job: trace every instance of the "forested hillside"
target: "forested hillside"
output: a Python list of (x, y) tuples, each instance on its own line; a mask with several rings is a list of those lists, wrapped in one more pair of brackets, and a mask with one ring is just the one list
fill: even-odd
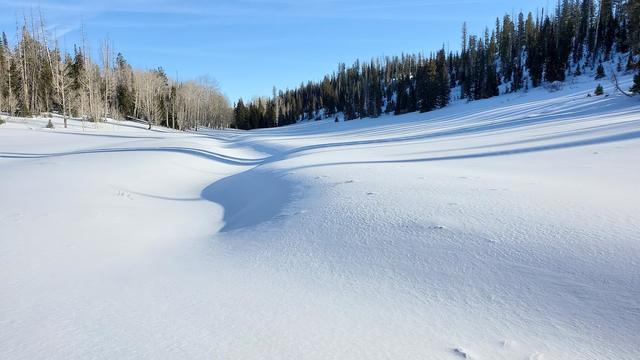
[(99, 59), (93, 60), (88, 44), (75, 45), (72, 53), (64, 52), (46, 31), (43, 18), (36, 24), (35, 20), (25, 18), (15, 46), (11, 46), (4, 31), (0, 43), (0, 110), (11, 115), (23, 116), (38, 115), (43, 112), (56, 112), (67, 117), (80, 117), (92, 121), (101, 121), (107, 118), (123, 119), (127, 118), (142, 119), (149, 122), (149, 129), (154, 124), (177, 128), (195, 128), (199, 126), (218, 127), (228, 126), (231, 119), (231, 109), (227, 100), (212, 82), (204, 78), (194, 81), (181, 82), (170, 79), (162, 68), (147, 70), (133, 69), (122, 54), (115, 52), (110, 41), (103, 41), (99, 47)]
[[(455, 52), (443, 49), (427, 54), (405, 54), (339, 65), (337, 70), (320, 81), (309, 81), (292, 90), (274, 90), (271, 97), (256, 98), (250, 102), (239, 100), (232, 106), (214, 84), (205, 78), (194, 81), (174, 81), (160, 68), (148, 70), (134, 69), (109, 41), (102, 41), (93, 59), (90, 47), (84, 41), (68, 53), (47, 33), (43, 19), (25, 19), (13, 44), (3, 32), (0, 44), (0, 111), (13, 115), (25, 116), (49, 112), (96, 121), (108, 118), (134, 118), (173, 128), (224, 127), (232, 126), (241, 129), (263, 128), (287, 125), (298, 121), (333, 117), (347, 120), (378, 116), (384, 113), (401, 114), (417, 111), (425, 112), (444, 107), (453, 99), (478, 100), (565, 80), (569, 77), (588, 74), (598, 78), (609, 78), (613, 72), (636, 71), (640, 53), (640, 0), (560, 0), (553, 11), (543, 10), (536, 14), (505, 15), (481, 34), (470, 34), (463, 24), (460, 50)], [(640, 77), (631, 91), (640, 89)]]
[[(608, 77), (610, 71), (635, 71), (640, 49), (640, 0), (559, 0), (553, 12), (543, 10), (537, 14), (520, 12), (515, 19), (508, 15), (496, 19), (495, 27), (479, 35), (468, 34), (466, 24), (462, 28), (461, 51), (446, 53), (444, 49), (428, 55), (412, 54), (374, 59), (368, 62), (355, 62), (351, 67), (341, 63), (336, 72), (325, 76), (322, 81), (303, 83), (298, 89), (274, 92), (272, 98), (259, 98), (248, 104), (241, 99), (234, 106), (235, 126), (242, 129), (260, 128), (287, 125), (306, 119), (320, 119), (340, 113), (344, 120), (378, 116), (383, 113), (401, 114), (416, 111), (423, 112), (446, 106), (452, 96), (470, 100), (486, 99), (504, 93), (524, 90), (588, 73), (600, 78)], [(636, 92), (640, 87), (640, 78), (636, 78)]]

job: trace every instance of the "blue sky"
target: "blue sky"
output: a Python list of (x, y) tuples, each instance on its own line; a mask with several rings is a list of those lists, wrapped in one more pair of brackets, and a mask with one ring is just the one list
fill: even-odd
[(82, 26), (89, 45), (96, 50), (101, 39), (108, 38), (134, 67), (143, 68), (164, 67), (170, 76), (185, 80), (205, 75), (216, 79), (221, 89), (233, 101), (242, 96), (246, 99), (258, 95), (270, 95), (273, 85), (280, 89), (295, 87), (302, 81), (317, 80), (334, 70), (339, 62), (350, 63), (357, 59), (367, 60), (380, 55), (395, 55), (404, 52), (428, 52), (439, 49), (443, 44), (454, 50), (459, 49), (461, 24), (466, 21), (471, 32), (478, 33), (486, 26), (493, 27), (497, 15), (534, 11), (548, 6), (549, 0), (455, 0), (447, 1), (425, 0), (234, 0), (205, 1), (188, 0), (0, 0), (0, 27), (13, 40), (17, 21), (25, 15), (43, 13), (49, 30), (68, 48), (79, 41)]

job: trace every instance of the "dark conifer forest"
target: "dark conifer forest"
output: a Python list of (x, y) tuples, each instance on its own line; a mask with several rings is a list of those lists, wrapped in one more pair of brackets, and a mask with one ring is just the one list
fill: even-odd
[[(3, 32), (0, 41), (0, 111), (11, 115), (28, 116), (45, 112), (55, 112), (67, 117), (81, 117), (95, 122), (108, 118), (128, 118), (179, 129), (196, 129), (200, 126), (215, 127), (233, 127), (245, 130), (289, 125), (303, 120), (375, 118), (383, 114), (403, 114), (417, 111), (426, 112), (447, 106), (452, 99), (478, 100), (564, 81), (569, 77), (587, 74), (606, 81), (612, 71), (637, 72), (640, 50), (640, 0), (560, 0), (554, 9), (497, 18), (494, 26), (479, 34), (468, 34), (466, 23), (462, 25), (460, 50), (447, 52), (444, 48), (425, 54), (404, 54), (339, 65), (337, 69), (320, 80), (307, 82), (294, 89), (274, 90), (270, 97), (255, 98), (251, 101), (241, 99), (231, 106), (226, 98), (211, 81), (203, 78), (195, 81), (174, 81), (160, 68), (146, 70), (134, 69), (108, 41), (100, 43), (98, 59), (92, 59), (89, 47), (85, 43), (74, 46), (72, 51), (66, 51), (46, 34), (44, 20), (25, 19), (13, 45)], [(634, 87), (625, 90), (640, 93), (640, 76), (636, 76)]]
[[(384, 113), (401, 114), (417, 111), (425, 112), (444, 107), (455, 97), (471, 101), (493, 97), (498, 95), (565, 81), (567, 77), (596, 72), (596, 77), (608, 77), (603, 63), (614, 63), (617, 71), (636, 71), (637, 56), (640, 52), (640, 0), (560, 0), (553, 11), (543, 10), (537, 14), (520, 12), (515, 19), (508, 15), (496, 19), (495, 27), (488, 28), (481, 34), (469, 34), (465, 23), (462, 28), (460, 51), (447, 53), (444, 49), (428, 54), (411, 54), (373, 59), (367, 62), (356, 61), (353, 65), (339, 64), (337, 70), (320, 81), (303, 83), (297, 89), (274, 92), (272, 98), (260, 98), (248, 103), (240, 99), (234, 106), (234, 126), (241, 129), (263, 128), (287, 125), (303, 120), (330, 118), (346, 120), (379, 116)], [(632, 89), (638, 92), (640, 76), (636, 76), (636, 83)]]

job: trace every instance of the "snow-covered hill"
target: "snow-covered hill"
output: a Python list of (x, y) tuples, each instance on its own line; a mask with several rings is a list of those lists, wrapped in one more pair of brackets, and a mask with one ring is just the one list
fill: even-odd
[(123, 122), (62, 128), (57, 118), (55, 130), (44, 129), (47, 119), (13, 119), (0, 128), (0, 359), (168, 358), (263, 359), (637, 359), (640, 352), (640, 101), (615, 94), (611, 87), (604, 87), (609, 96), (587, 97), (595, 83), (585, 80), (553, 93), (541, 89), (465, 104), (459, 102), (437, 112), (337, 123), (326, 121), (252, 132), (222, 131), (195, 133), (145, 130), (136, 124)]

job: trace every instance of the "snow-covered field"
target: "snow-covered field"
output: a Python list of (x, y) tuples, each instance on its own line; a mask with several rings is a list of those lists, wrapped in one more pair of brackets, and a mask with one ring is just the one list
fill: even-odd
[(134, 123), (118, 122), (83, 127), (76, 120), (65, 130), (57, 118), (55, 130), (43, 129), (47, 119), (13, 119), (0, 128), (0, 359), (161, 359), (165, 358), (258, 359), (639, 359), (640, 347), (640, 101), (615, 94), (608, 86), (609, 97), (585, 97), (596, 86), (590, 80), (553, 93), (540, 89), (467, 104), (460, 102), (437, 112), (337, 123), (325, 121), (259, 131), (213, 131), (194, 133), (146, 130)]

